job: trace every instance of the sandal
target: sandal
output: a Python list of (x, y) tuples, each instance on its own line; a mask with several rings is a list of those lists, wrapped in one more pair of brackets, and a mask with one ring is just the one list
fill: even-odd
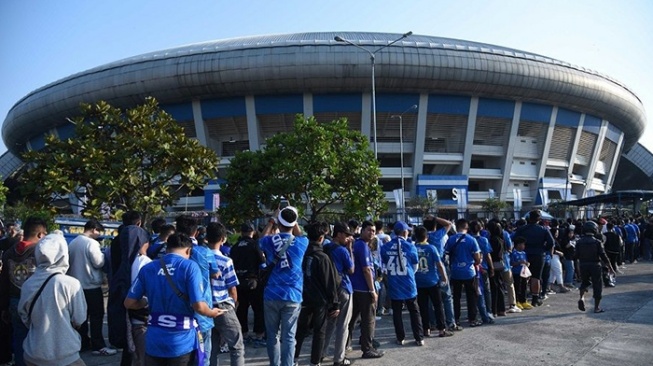
[(578, 309), (582, 311), (583, 311), (587, 310), (585, 308), (584, 300), (580, 299), (579, 301), (578, 299)]
[(459, 325), (456, 324), (456, 325), (449, 327), (448, 330), (453, 332), (454, 331), (462, 331), (463, 329), (463, 327)]

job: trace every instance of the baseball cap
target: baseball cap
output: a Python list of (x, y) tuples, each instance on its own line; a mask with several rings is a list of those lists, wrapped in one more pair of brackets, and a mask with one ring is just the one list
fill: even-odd
[(349, 227), (346, 223), (342, 222), (335, 222), (334, 225), (333, 232), (333, 236), (335, 236), (339, 233), (343, 233), (347, 235), (348, 236), (353, 236), (354, 234), (350, 231)]
[(247, 223), (243, 223), (241, 226), (241, 232), (246, 233), (248, 233), (254, 231), (254, 229), (251, 224)]
[(402, 231), (410, 231), (410, 228), (405, 222), (401, 221), (397, 221), (394, 226), (393, 229), (395, 232)]

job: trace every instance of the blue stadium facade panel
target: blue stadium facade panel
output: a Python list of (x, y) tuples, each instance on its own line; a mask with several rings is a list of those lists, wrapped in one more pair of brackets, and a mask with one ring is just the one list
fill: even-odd
[[(507, 201), (521, 200), (525, 207), (555, 199), (578, 198), (607, 191), (612, 187), (620, 154), (634, 145), (644, 132), (645, 118), (641, 101), (627, 87), (605, 75), (544, 56), (494, 45), (428, 36), (414, 35), (376, 53), (376, 107), (378, 152), (383, 174), (381, 182), (390, 201), (393, 189), (401, 187), (400, 144), (398, 120), (390, 118), (416, 104), (418, 109), (403, 116), (404, 174), (407, 195), (436, 193), (444, 204), (454, 198), (446, 192), (456, 187), (457, 204), (474, 205), (493, 195)], [(106, 101), (123, 108), (141, 103), (146, 96), (154, 95), (185, 129), (187, 134), (218, 152), (225, 167), (236, 150), (261, 149), (267, 137), (289, 130), (298, 112), (325, 121), (346, 116), (351, 127), (373, 137), (370, 55), (357, 48), (334, 40), (337, 35), (371, 51), (400, 37), (394, 34), (343, 32), (325, 32), (240, 38), (195, 44), (129, 58), (75, 74), (34, 91), (16, 103), (2, 125), (2, 137), (12, 152), (41, 148), (46, 132), (68, 137), (72, 132), (65, 118), (77, 115), (80, 102)], [(205, 200), (200, 198), (184, 204), (203, 206)]]

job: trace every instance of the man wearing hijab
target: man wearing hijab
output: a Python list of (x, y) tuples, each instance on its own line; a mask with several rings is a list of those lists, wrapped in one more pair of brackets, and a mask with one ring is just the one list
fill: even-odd
[(48, 234), (36, 245), (35, 256), (37, 267), (33, 275), (23, 283), (18, 309), (22, 321), (28, 327), (29, 331), (23, 345), (25, 365), (53, 366), (66, 365), (85, 365), (78, 354), (81, 346), (81, 339), (75, 328), (79, 327), (86, 319), (87, 307), (82, 286), (78, 280), (65, 274), (69, 268), (68, 248), (65, 238), (59, 234)]

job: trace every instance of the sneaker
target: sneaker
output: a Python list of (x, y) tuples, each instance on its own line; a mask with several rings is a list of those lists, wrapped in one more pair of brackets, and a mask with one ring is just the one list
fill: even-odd
[(424, 337), (431, 337), (431, 329), (425, 329), (423, 332)]
[(571, 291), (567, 288), (563, 286), (559, 286), (558, 291), (558, 292), (563, 293), (567, 293)]
[(507, 311), (507, 313), (519, 313), (523, 311), (516, 305), (512, 305)]
[(349, 353), (353, 351), (353, 347), (351, 346), (347, 346), (345, 350), (346, 353)]
[(384, 352), (382, 351), (374, 350), (370, 350), (368, 351), (363, 353), (362, 358), (366, 359), (379, 358), (383, 357), (384, 356)]
[(344, 358), (342, 361), (338, 362), (334, 362), (333, 366), (348, 366), (352, 365), (353, 361), (347, 358)]
[(449, 337), (454, 335), (455, 334), (451, 331), (447, 330), (443, 330), (439, 332), (438, 336), (441, 337)]
[(396, 342), (397, 345), (402, 346), (406, 343), (404, 342), (406, 341), (397, 339)]
[(99, 350), (93, 351), (92, 352), (93, 355), (104, 356), (111, 356), (117, 354), (117, 350), (107, 347), (105, 347)]
[(529, 302), (524, 302), (522, 303), (521, 304), (521, 309), (525, 310), (529, 310), (533, 309), (534, 306), (528, 303)]
[(462, 331), (463, 329), (463, 327), (457, 324), (455, 324), (451, 326), (446, 329), (453, 332), (456, 331)]
[(372, 339), (372, 344), (373, 348), (377, 349), (378, 348), (381, 346), (379, 342), (375, 339)]
[(415, 344), (418, 346), (424, 346), (425, 343), (424, 340), (418, 340), (414, 342), (416, 343)]
[[(538, 302), (541, 302), (547, 300), (549, 298), (547, 294), (544, 294), (542, 297), (541, 295)], [(539, 306), (538, 304), (537, 306)]]
[(262, 347), (267, 347), (267, 343), (265, 338), (254, 338), (252, 342), (252, 343), (255, 348)]
[(549, 289), (546, 294), (550, 295), (555, 294), (556, 294), (556, 291), (552, 290), (554, 289)]
[(383, 318), (380, 316), (375, 316), (375, 320), (378, 321), (379, 321)]
[(517, 302), (515, 306), (516, 307), (520, 310), (523, 310), (523, 305), (524, 303)]

